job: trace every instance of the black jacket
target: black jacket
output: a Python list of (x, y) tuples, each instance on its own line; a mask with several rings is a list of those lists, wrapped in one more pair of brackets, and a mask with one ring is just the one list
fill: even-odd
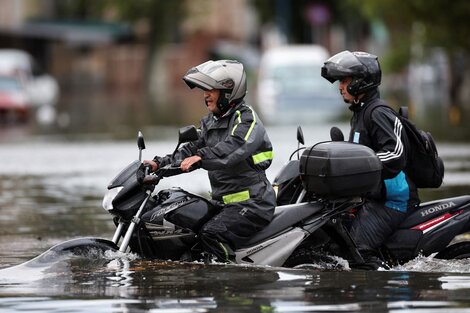
[(416, 187), (409, 177), (404, 172), (407, 162), (407, 152), (409, 145), (406, 134), (399, 119), (391, 107), (380, 106), (374, 109), (371, 109), (376, 106), (385, 104), (385, 102), (379, 98), (379, 91), (376, 89), (368, 93), (361, 99), (359, 103), (351, 105), (350, 108), (353, 112), (351, 120), (351, 130), (349, 136), (349, 142), (359, 143), (367, 146), (374, 150), (381, 161), (383, 166), (382, 174), (383, 182), (379, 198), (385, 199), (385, 205), (405, 213), (408, 209), (413, 208), (419, 203), (419, 199)]
[[(263, 125), (254, 110), (243, 102), (230, 109), (230, 110), (220, 118), (211, 113), (204, 117), (201, 121), (200, 128), (201, 132), (199, 140), (191, 142), (180, 148), (174, 159), (182, 160), (188, 156), (197, 155), (201, 156), (201, 167), (207, 170), (212, 190), (212, 198), (226, 204), (250, 200), (263, 204), (259, 206), (254, 205), (253, 208), (259, 207), (257, 214), (270, 221), (275, 205), (275, 195), (271, 185), (265, 175), (265, 171), (271, 164), (273, 156), (272, 145)], [(172, 162), (170, 155), (163, 158), (157, 158), (157, 162), (162, 165)]]

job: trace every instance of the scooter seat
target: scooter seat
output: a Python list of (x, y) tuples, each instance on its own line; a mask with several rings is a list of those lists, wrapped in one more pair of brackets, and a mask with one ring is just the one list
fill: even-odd
[(408, 229), (437, 217), (448, 212), (454, 212), (463, 209), (470, 209), (470, 195), (465, 195), (463, 196), (455, 197), (428, 202), (420, 204), (419, 208), (415, 212), (411, 213), (399, 227), (401, 229)]

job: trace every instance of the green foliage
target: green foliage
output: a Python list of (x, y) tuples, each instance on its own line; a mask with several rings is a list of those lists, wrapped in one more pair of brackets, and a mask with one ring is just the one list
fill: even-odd
[(470, 40), (468, 36), (470, 32), (470, 24), (468, 21), (470, 14), (470, 1), (464, 0), (435, 0), (431, 1), (425, 0), (409, 0), (405, 1), (399, 0), (347, 0), (350, 4), (360, 9), (365, 15), (371, 19), (375, 19), (379, 18), (384, 21), (392, 33), (392, 45), (405, 38), (409, 38), (414, 24), (419, 23), (423, 25), (425, 29), (425, 36), (421, 39), (424, 46), (439, 46), (444, 48), (449, 51), (463, 50), (470, 53)]
[(151, 41), (158, 43), (166, 41), (171, 41), (178, 36), (178, 26), (182, 18), (184, 9), (184, 1), (153, 0), (139, 0), (135, 1), (121, 0), (104, 0), (100, 1), (90, 0), (56, 0), (54, 4), (57, 14), (61, 19), (100, 19), (108, 13), (112, 12), (113, 17), (118, 21), (131, 23), (139, 21), (146, 21), (149, 26)]
[(140, 0), (136, 1), (120, 0), (106, 0), (107, 5), (117, 10), (122, 20), (135, 21), (144, 20), (149, 23), (151, 40), (156, 43), (169, 42), (174, 41), (178, 36), (179, 25), (182, 19), (184, 10), (184, 1), (152, 0)]
[[(312, 31), (313, 27), (309, 23), (306, 12), (311, 5), (320, 3), (326, 6), (330, 13), (330, 23), (336, 25), (341, 25), (352, 32), (359, 37), (366, 31), (366, 20), (359, 9), (345, 0), (313, 1), (309, 0), (250, 0), (256, 10), (262, 24), (270, 23), (274, 24), (285, 23), (288, 38), (290, 43), (311, 43), (312, 39)], [(356, 38), (347, 38), (354, 42)]]
[(390, 49), (388, 53), (382, 56), (380, 56), (382, 69), (385, 72), (398, 72), (404, 68), (409, 64), (410, 56), (409, 42), (408, 38), (403, 38), (402, 40), (397, 42), (393, 45), (393, 49)]
[(74, 0), (55, 0), (54, 5), (56, 10), (57, 18), (64, 19), (96, 19), (101, 17), (101, 14), (105, 6), (105, 1)]

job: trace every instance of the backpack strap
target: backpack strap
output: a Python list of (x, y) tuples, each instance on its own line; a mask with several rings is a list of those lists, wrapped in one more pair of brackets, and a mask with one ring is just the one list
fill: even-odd
[[(390, 107), (382, 101), (378, 102), (380, 103), (374, 104), (369, 104), (365, 109), (363, 117), (366, 127), (369, 127), (371, 122), (371, 116), (373, 111), (379, 107)], [(396, 113), (393, 109), (392, 111), (396, 114)]]
[(364, 117), (364, 121), (367, 126), (371, 125), (370, 124), (372, 112), (377, 108), (380, 107), (386, 107), (390, 108), (392, 112), (402, 120), (402, 118), (408, 119), (408, 108), (407, 106), (403, 106), (399, 109), (398, 113), (391, 107), (381, 100), (379, 104), (370, 105), (365, 108)]
[(406, 118), (407, 120), (409, 116), (408, 112), (408, 108), (407, 106), (403, 106), (401, 107), (400, 108), (398, 114), (402, 117)]

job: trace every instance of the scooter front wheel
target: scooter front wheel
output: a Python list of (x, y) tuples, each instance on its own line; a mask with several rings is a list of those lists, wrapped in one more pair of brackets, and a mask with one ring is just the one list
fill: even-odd
[(463, 242), (459, 242), (451, 245), (447, 247), (436, 255), (435, 258), (440, 259), (457, 259), (470, 258), (470, 242), (465, 241)]

